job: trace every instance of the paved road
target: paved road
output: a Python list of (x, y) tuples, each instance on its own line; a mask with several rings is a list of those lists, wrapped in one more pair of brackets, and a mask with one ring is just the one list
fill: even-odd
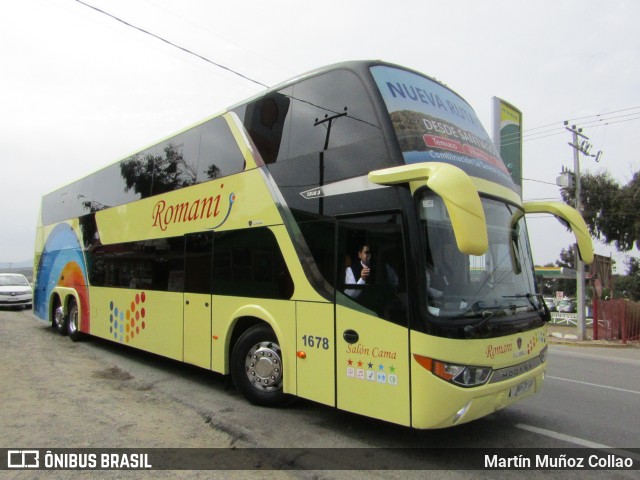
[[(16, 395), (7, 393), (17, 378), (7, 372), (21, 370), (21, 380), (38, 389), (41, 395), (31, 395), (27, 408), (64, 415), (51, 399), (57, 399), (62, 409), (81, 420), (85, 428), (95, 419), (89, 447), (113, 446), (117, 438), (122, 437), (125, 446), (156, 447), (261, 447), (304, 448), (319, 447), (375, 449), (375, 462), (413, 462), (409, 456), (385, 449), (422, 447), (545, 448), (569, 448), (578, 447), (627, 449), (640, 447), (640, 377), (640, 349), (622, 350), (551, 346), (548, 377), (542, 394), (481, 420), (447, 430), (415, 431), (303, 401), (285, 409), (267, 409), (251, 406), (241, 398), (222, 376), (96, 339), (75, 343), (56, 334), (28, 311), (12, 312), (0, 311), (0, 359), (7, 368), (0, 378), (4, 389), (0, 396), (0, 431), (5, 431), (3, 445), (12, 449), (11, 439), (25, 447), (29, 445), (31, 427), (27, 419), (19, 423), (7, 417), (6, 402), (15, 402)], [(510, 478), (519, 471), (465, 471), (465, 456), (443, 458), (437, 450), (420, 452), (421, 460), (441, 470), (437, 478)], [(72, 428), (59, 419), (46, 428), (33, 428), (39, 434), (37, 446), (66, 446), (75, 439)], [(526, 478), (637, 478), (637, 472), (551, 472), (529, 471)], [(424, 478), (425, 472), (374, 472), (346, 471), (340, 473), (340, 478)], [(285, 474), (297, 478), (334, 478), (336, 473), (292, 471)], [(37, 370), (22, 368), (15, 363), (33, 362), (39, 365)], [(14, 406), (10, 410), (15, 416), (24, 409)], [(65, 376), (75, 376), (74, 382), (65, 381)], [(33, 421), (42, 422), (44, 417), (35, 415)], [(121, 418), (129, 410), (133, 418)], [(35, 356), (45, 361), (35, 362)]]
[(544, 393), (528, 404), (537, 426), (562, 433), (588, 442), (622, 448), (640, 447), (640, 349), (636, 348), (623, 349), (552, 346)]

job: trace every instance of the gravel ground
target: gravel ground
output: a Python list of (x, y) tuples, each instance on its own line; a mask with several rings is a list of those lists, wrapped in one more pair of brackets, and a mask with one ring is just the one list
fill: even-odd
[[(111, 447), (134, 448), (198, 448), (233, 447), (236, 441), (229, 434), (215, 429), (211, 421), (192, 409), (170, 398), (115, 366), (105, 365), (96, 352), (57, 334), (50, 326), (36, 318), (30, 310), (18, 311), (0, 310), (0, 416), (1, 448), (107, 448)], [(222, 472), (164, 471), (139, 472), (129, 471), (32, 471), (26, 472), (2, 471), (1, 478), (93, 478), (97, 475), (113, 478), (275, 478), (291, 478), (290, 472), (268, 471), (249, 472), (243, 471)]]

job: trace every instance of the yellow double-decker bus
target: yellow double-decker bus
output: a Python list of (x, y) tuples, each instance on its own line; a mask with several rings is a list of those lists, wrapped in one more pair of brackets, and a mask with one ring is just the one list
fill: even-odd
[(448, 427), (482, 417), (541, 390), (547, 349), (544, 326), (550, 315), (538, 294), (524, 216), (530, 212), (550, 212), (566, 221), (574, 230), (583, 260), (589, 263), (594, 255), (586, 226), (575, 210), (559, 203), (525, 203), (472, 108), (448, 87), (415, 71), (378, 61), (344, 63), (314, 71), (278, 86), (43, 197), (36, 243), (34, 312), (73, 341), (89, 334), (231, 376), (238, 389), (253, 403), (275, 407), (294, 395), (355, 413), (421, 429)]

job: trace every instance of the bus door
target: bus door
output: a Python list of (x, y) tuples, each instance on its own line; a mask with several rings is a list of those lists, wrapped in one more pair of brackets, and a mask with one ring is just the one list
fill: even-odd
[(340, 221), (338, 235), (338, 258), (344, 262), (338, 269), (336, 296), (336, 370), (338, 407), (345, 410), (405, 425), (410, 425), (410, 382), (409, 359), (408, 298), (402, 229), (399, 214), (389, 214), (354, 218)]
[(213, 231), (185, 235), (184, 293), (183, 306), (184, 310), (183, 351), (183, 358), (185, 362), (209, 369), (211, 368), (212, 349), (212, 272), (213, 250)]

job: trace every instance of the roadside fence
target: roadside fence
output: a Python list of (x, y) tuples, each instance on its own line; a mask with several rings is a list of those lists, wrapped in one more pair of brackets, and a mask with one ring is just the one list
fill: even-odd
[(598, 301), (594, 308), (594, 313), (598, 320), (594, 325), (593, 336), (594, 340), (617, 340), (624, 344), (630, 341), (636, 341), (640, 340), (640, 303), (628, 301), (623, 299), (616, 299), (612, 300)]

